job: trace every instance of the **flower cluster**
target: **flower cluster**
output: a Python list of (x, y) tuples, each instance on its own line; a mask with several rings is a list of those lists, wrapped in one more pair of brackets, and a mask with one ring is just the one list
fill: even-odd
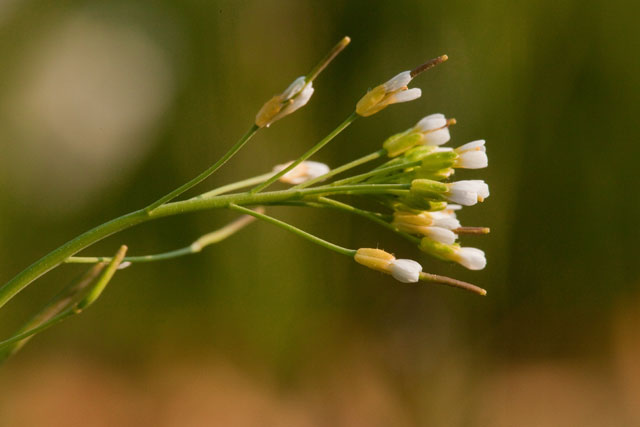
[(471, 206), (486, 199), (490, 195), (488, 186), (483, 180), (471, 180), (449, 181), (457, 169), (478, 169), (487, 167), (488, 161), (484, 140), (471, 141), (455, 149), (440, 147), (450, 140), (449, 126), (456, 121), (441, 114), (433, 114), (422, 119), (413, 127), (404, 132), (391, 136), (382, 145), (391, 159), (378, 169), (381, 173), (368, 178), (367, 182), (382, 184), (386, 183), (409, 184), (409, 189), (382, 196), (382, 200), (393, 210), (391, 224), (398, 231), (420, 238), (419, 249), (440, 259), (456, 262), (471, 270), (483, 269), (486, 265), (485, 253), (479, 249), (459, 246), (458, 235), (468, 233), (481, 234), (488, 233), (488, 228), (462, 227), (457, 216), (463, 206)]

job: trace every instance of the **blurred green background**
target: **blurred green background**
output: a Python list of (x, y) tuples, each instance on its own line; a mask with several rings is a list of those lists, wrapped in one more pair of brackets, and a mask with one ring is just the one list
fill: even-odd
[[(474, 174), (490, 183), (491, 198), (461, 215), (464, 224), (491, 226), (490, 236), (465, 238), (464, 243), (485, 249), (490, 264), (480, 273), (431, 260), (389, 233), (359, 219), (331, 212), (286, 208), (272, 209), (274, 215), (347, 247), (382, 247), (406, 258), (419, 258), (428, 271), (475, 282), (489, 291), (485, 299), (444, 287), (403, 285), (264, 223), (256, 224), (196, 256), (122, 271), (93, 308), (37, 337), (0, 370), (0, 426), (60, 425), (419, 426), (640, 426), (640, 302), (637, 243), (640, 237), (638, 118), (640, 105), (638, 3), (627, 0), (459, 1), (203, 1), (199, 0), (59, 1), (2, 0), (0, 8), (0, 284), (38, 258), (88, 228), (150, 202), (209, 166), (244, 132), (263, 103), (309, 69), (343, 35), (352, 36), (351, 46), (318, 78), (310, 105), (262, 133), (199, 190), (261, 173), (300, 154), (344, 119), (366, 89), (439, 54), (448, 53), (450, 61), (415, 80), (424, 97), (355, 123), (314, 159), (336, 166), (375, 149), (388, 135), (407, 128), (427, 114), (440, 112), (459, 121), (452, 131), (454, 146), (479, 138), (487, 139), (490, 168)], [(226, 212), (206, 212), (149, 223), (104, 241), (84, 253), (105, 256), (125, 242), (136, 255), (181, 247), (234, 217)], [(0, 332), (6, 337), (80, 269), (64, 265), (32, 285), (1, 311)]]

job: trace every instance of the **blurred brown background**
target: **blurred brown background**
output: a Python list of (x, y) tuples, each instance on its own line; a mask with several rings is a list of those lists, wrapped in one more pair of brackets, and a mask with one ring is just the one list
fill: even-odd
[[(291, 208), (272, 209), (281, 218), (348, 247), (381, 246), (404, 257), (418, 257), (429, 271), (469, 280), (489, 289), (486, 298), (428, 285), (405, 286), (266, 224), (257, 224), (196, 256), (123, 270), (92, 309), (40, 335), (0, 370), (0, 426), (218, 425), (241, 426), (640, 426), (640, 302), (637, 243), (640, 237), (638, 183), (639, 45), (637, 2), (568, 0), (447, 2), (400, 0), (389, 2), (290, 0), (214, 1), (184, 0), (102, 1), (55, 1), (1, 0), (0, 17), (0, 284), (5, 282), (34, 260), (93, 225), (147, 204), (207, 167), (245, 131), (262, 103), (305, 72), (344, 34), (353, 37), (352, 45), (317, 79), (315, 94), (307, 107), (262, 133), (200, 190), (269, 170), (275, 164), (295, 158), (347, 116), (366, 89), (429, 58), (447, 52), (450, 61), (415, 80), (424, 97), (357, 122), (315, 158), (334, 166), (376, 149), (385, 138), (435, 111), (457, 118), (452, 145), (486, 138), (491, 168), (476, 174), (490, 182), (491, 198), (461, 215), (465, 224), (491, 226), (491, 236), (464, 240), (487, 251), (489, 267), (478, 273), (431, 260), (381, 228), (344, 215)], [(149, 223), (102, 242), (85, 253), (104, 256), (125, 242), (133, 255), (179, 248), (233, 217), (225, 212), (206, 212)], [(6, 336), (80, 270), (71, 266), (57, 269), (21, 293), (0, 314), (0, 334)]]

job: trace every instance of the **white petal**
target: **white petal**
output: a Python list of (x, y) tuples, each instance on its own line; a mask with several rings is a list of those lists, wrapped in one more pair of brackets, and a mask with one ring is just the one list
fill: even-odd
[(456, 261), (465, 267), (471, 270), (481, 270), (486, 267), (486, 262), (485, 253), (481, 250), (476, 248), (468, 247), (462, 247), (457, 250), (456, 255)]
[(425, 132), (435, 130), (443, 127), (447, 125), (447, 120), (445, 116), (440, 113), (436, 113), (425, 117), (416, 124), (414, 128), (421, 132)]
[(300, 76), (290, 84), (290, 86), (280, 95), (286, 100), (291, 98), (297, 94), (302, 90), (305, 85), (306, 76)]
[(122, 262), (117, 268), (117, 270), (123, 270), (131, 266), (133, 264), (129, 261), (124, 261), (126, 262)]
[(436, 146), (444, 144), (451, 139), (450, 132), (448, 126), (440, 129), (428, 132), (424, 134), (423, 144), (432, 146)]
[(455, 211), (460, 210), (464, 207), (463, 206), (456, 204), (452, 204), (448, 203), (445, 209), (446, 210), (451, 210)]
[(485, 144), (485, 140), (475, 140), (477, 141), (472, 141), (461, 146), (455, 149), (460, 154), (467, 151), (480, 151), (485, 152), (486, 150)]
[(298, 109), (306, 105), (309, 100), (314, 92), (314, 89), (310, 81), (294, 99), (292, 103), (283, 108), (273, 121), (274, 121), (284, 116), (292, 113)]
[(318, 177), (324, 175), (330, 171), (329, 166), (323, 163), (314, 161), (307, 161), (303, 163), (305, 163), (307, 167), (307, 172), (308, 179), (313, 179)]
[(460, 204), (464, 206), (471, 206), (475, 205), (478, 201), (478, 196), (476, 191), (470, 186), (464, 184), (464, 181), (458, 181), (460, 182), (455, 182), (449, 185), (449, 193), (448, 198), (449, 200)]
[(391, 269), (391, 275), (397, 280), (404, 283), (414, 283), (419, 281), (419, 274), (422, 270), (422, 266), (417, 262), (413, 260), (407, 259), (396, 259), (390, 263)]
[(438, 242), (445, 244), (452, 244), (456, 242), (457, 235), (450, 230), (445, 228), (437, 227), (425, 227), (425, 232), (426, 236)]
[(458, 159), (457, 159), (455, 167), (470, 169), (477, 169), (484, 168), (488, 166), (488, 158), (485, 152), (481, 151), (467, 151), (462, 153)]
[(449, 200), (467, 206), (471, 206), (482, 201), (489, 196), (489, 187), (483, 180), (464, 180), (463, 181), (459, 181), (449, 184)]
[(393, 99), (394, 103), (399, 103), (411, 101), (416, 99), (421, 96), (421, 89), (417, 88), (412, 88), (407, 90), (399, 92), (395, 94)]
[(445, 228), (451, 230), (457, 229), (457, 228), (461, 227), (460, 221), (456, 219), (455, 212), (447, 213), (440, 211), (438, 212), (432, 212), (431, 216), (433, 220), (433, 226)]
[(409, 70), (404, 72), (400, 73), (385, 83), (384, 82), (384, 87), (387, 92), (395, 92), (408, 85), (412, 78)]

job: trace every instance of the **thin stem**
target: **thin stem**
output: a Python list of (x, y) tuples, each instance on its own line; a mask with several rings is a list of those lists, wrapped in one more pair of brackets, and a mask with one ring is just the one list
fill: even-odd
[(72, 307), (70, 307), (51, 318), (45, 322), (37, 326), (15, 335), (10, 338), (0, 342), (0, 349), (4, 349), (4, 348), (17, 343), (26, 339), (60, 322), (66, 318), (75, 314)]
[(459, 228), (452, 230), (454, 232), (458, 234), (477, 234), (481, 235), (490, 233), (490, 228), (486, 227), (459, 227)]
[[(74, 302), (73, 298), (78, 296), (81, 290), (87, 287), (100, 273), (107, 264), (101, 263), (93, 266), (78, 278), (74, 280), (66, 286), (57, 294), (35, 315), (24, 324), (14, 335), (18, 335), (45, 323), (50, 320), (70, 306)], [(12, 341), (0, 350), (0, 364), (21, 349), (29, 340), (29, 337), (20, 340)]]
[[(162, 253), (150, 255), (125, 257), (122, 262), (140, 263), (153, 262), (166, 260), (198, 253), (208, 246), (220, 242), (238, 231), (255, 220), (252, 216), (244, 215), (223, 227), (215, 231), (205, 234), (186, 247)], [(69, 257), (63, 262), (68, 263), (94, 263), (107, 262), (111, 261), (112, 257)], [(265, 210), (257, 207), (254, 211), (262, 212)]]
[(306, 76), (305, 81), (310, 82), (314, 80), (329, 64), (351, 41), (350, 37), (344, 36), (327, 54)]
[(360, 209), (348, 204), (325, 197), (319, 197), (315, 200), (329, 207), (361, 216), (386, 228), (415, 244), (420, 244), (420, 239), (409, 234), (400, 231), (390, 223), (386, 221), (377, 214), (373, 212)]
[(226, 154), (211, 166), (194, 178), (156, 201), (144, 209), (147, 213), (151, 213), (160, 206), (174, 199), (186, 191), (197, 185), (211, 175), (223, 165), (245, 145), (255, 134), (260, 128), (254, 124), (231, 148)]
[(349, 117), (348, 117), (330, 133), (300, 157), (285, 168), (279, 172), (275, 173), (270, 179), (251, 190), (252, 195), (258, 193), (272, 184), (299, 164), (306, 160), (322, 148), (359, 117), (354, 111)]
[(443, 276), (422, 272), (420, 274), (420, 280), (436, 284), (441, 284), (466, 290), (471, 292), (482, 296), (486, 296), (487, 292), (486, 290), (475, 285), (455, 279)]
[(356, 255), (356, 250), (345, 248), (322, 239), (280, 220), (251, 210), (235, 204), (230, 204), (229, 209), (235, 210), (255, 217), (280, 227), (312, 242), (341, 254), (352, 257)]
[(410, 72), (411, 78), (415, 78), (415, 77), (423, 72), (440, 64), (448, 60), (448, 55), (442, 55), (432, 59), (420, 65), (415, 68)]
[(413, 162), (409, 162), (370, 171), (369, 172), (336, 181), (331, 184), (337, 186), (347, 184), (353, 184), (358, 183), (370, 177), (381, 175), (391, 172), (420, 165), (423, 162), (419, 161), (415, 161)]
[(378, 150), (378, 151), (371, 153), (353, 161), (331, 170), (325, 174), (321, 176), (294, 186), (293, 189), (300, 189), (308, 187), (320, 182), (324, 181), (330, 178), (343, 172), (379, 158), (385, 155), (387, 151), (383, 149)]
[(113, 234), (136, 225), (152, 220), (160, 218), (211, 209), (225, 208), (232, 203), (239, 205), (267, 205), (302, 199), (308, 195), (323, 194), (358, 194), (363, 193), (370, 194), (387, 193), (399, 188), (410, 188), (410, 184), (392, 184), (370, 185), (363, 185), (332, 187), (327, 186), (308, 189), (276, 191), (259, 194), (243, 193), (222, 195), (209, 198), (185, 200), (171, 203), (160, 206), (151, 212), (141, 209), (111, 220), (88, 231), (69, 241), (43, 257), (21, 272), (0, 288), (0, 308), (4, 305), (18, 293), (32, 282), (44, 274), (60, 265), (66, 259), (93, 244)]
[(15, 352), (24, 344), (24, 340), (41, 331), (48, 328), (74, 314), (78, 314), (95, 302), (99, 297), (115, 273), (127, 250), (127, 246), (121, 246), (117, 253), (107, 265), (95, 266), (86, 273), (80, 281), (66, 288), (49, 304), (41, 311), (41, 315), (36, 317), (29, 322), (16, 334), (10, 338), (0, 342), (0, 354), (6, 358)]
[(269, 172), (264, 174), (256, 176), (240, 181), (225, 185), (204, 193), (193, 198), (195, 199), (199, 199), (216, 196), (222, 194), (228, 193), (237, 190), (250, 187), (256, 185), (265, 181), (273, 175), (273, 172)]

